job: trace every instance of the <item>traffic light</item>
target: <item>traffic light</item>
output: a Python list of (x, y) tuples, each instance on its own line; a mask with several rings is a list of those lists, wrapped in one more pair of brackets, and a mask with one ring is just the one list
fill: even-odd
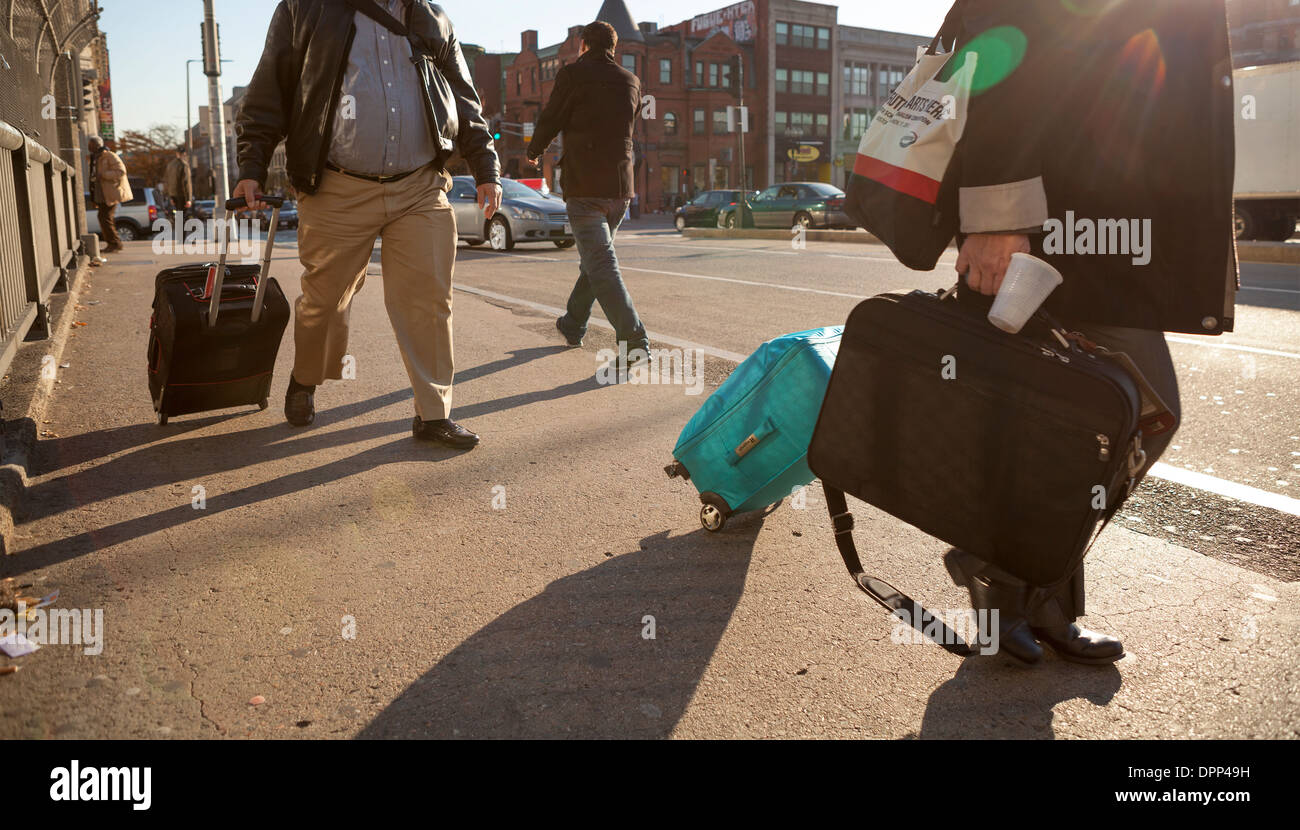
[(743, 98), (743, 59), (741, 55), (734, 55), (729, 59), (728, 90), (732, 96), (738, 99)]
[(490, 120), (490, 131), (494, 141), (499, 141), (502, 137), (502, 132), (501, 128), (502, 124), (502, 117), (496, 116)]
[(93, 111), (95, 107), (95, 89), (97, 78), (97, 72), (93, 69), (87, 69), (83, 68), (80, 73), (82, 106), (83, 111)]

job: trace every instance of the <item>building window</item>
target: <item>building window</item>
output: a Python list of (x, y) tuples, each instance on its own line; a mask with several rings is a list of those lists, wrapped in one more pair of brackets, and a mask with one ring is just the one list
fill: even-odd
[(730, 73), (731, 67), (729, 62), (725, 64), (720, 64), (720, 86), (729, 89), (731, 86), (731, 77)]
[(713, 134), (726, 134), (728, 130), (727, 113), (726, 109), (718, 109), (713, 111)]
[(822, 113), (792, 112), (794, 113), (775, 112), (774, 117), (774, 124), (777, 134), (795, 138), (813, 136), (827, 136), (829, 129), (829, 115)]
[(636, 74), (636, 56), (632, 54), (624, 54), (621, 58), (622, 67), (634, 74)]
[(844, 64), (844, 87), (843, 91), (845, 95), (866, 96), (870, 94), (870, 84), (871, 74), (869, 66), (857, 64)]
[(665, 136), (675, 136), (677, 133), (677, 116), (672, 112), (666, 112), (663, 118), (663, 131)]
[(705, 64), (701, 61), (697, 61), (695, 65), (696, 69), (695, 76), (695, 84), (698, 86), (704, 86), (705, 82)]
[(708, 86), (713, 87), (719, 87), (719, 64), (715, 63), (709, 63), (709, 77)]
[(815, 73), (810, 70), (788, 70), (777, 68), (775, 75), (776, 91), (802, 95), (829, 95), (829, 73)]
[(705, 110), (701, 108), (697, 108), (693, 110), (693, 133), (699, 135), (705, 134), (706, 130)]
[[(794, 24), (777, 23), (777, 44), (810, 49), (817, 48), (818, 42), (818, 31), (817, 27)], [(829, 43), (829, 29), (822, 29), (826, 34), (828, 45)]]
[(865, 132), (870, 122), (871, 114), (867, 109), (854, 109), (846, 110), (843, 117), (844, 127), (841, 138), (857, 142)]
[(817, 30), (817, 49), (822, 50), (826, 50), (830, 48), (830, 28), (819, 27)]
[(672, 61), (669, 59), (660, 59), (659, 64), (659, 83), (669, 86), (672, 82)]

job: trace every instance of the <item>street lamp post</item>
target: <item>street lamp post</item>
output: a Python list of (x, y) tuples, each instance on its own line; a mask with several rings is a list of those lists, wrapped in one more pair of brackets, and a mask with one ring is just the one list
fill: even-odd
[[(193, 123), (190, 119), (190, 113), (192, 112), (191, 95), (190, 66), (196, 63), (203, 64), (205, 59), (188, 59), (186, 63), (186, 77), (187, 87), (186, 94), (187, 104), (184, 125), (186, 137), (187, 155), (186, 164), (191, 170), (193, 176), (193, 143), (192, 139)], [(232, 63), (233, 60), (222, 59), (220, 63)]]

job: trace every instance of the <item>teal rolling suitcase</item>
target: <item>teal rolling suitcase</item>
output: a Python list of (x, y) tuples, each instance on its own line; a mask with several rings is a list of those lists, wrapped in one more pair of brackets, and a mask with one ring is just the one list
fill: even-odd
[(729, 516), (775, 504), (815, 479), (805, 459), (830, 378), (843, 329), (839, 325), (791, 334), (768, 341), (737, 367), (685, 426), (673, 452), (674, 462), (664, 469), (669, 476), (689, 479), (700, 492), (702, 525), (709, 531), (720, 531)]

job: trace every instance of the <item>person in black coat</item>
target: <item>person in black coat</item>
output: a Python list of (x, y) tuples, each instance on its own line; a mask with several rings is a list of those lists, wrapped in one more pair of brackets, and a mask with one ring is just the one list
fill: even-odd
[[(1178, 384), (1164, 331), (1214, 335), (1233, 330), (1237, 267), (1233, 237), (1234, 101), (1224, 0), (1070, 0), (960, 0), (952, 12), (960, 17), (959, 49), (979, 54), (965, 131), (948, 175), (960, 184), (956, 197), (962, 242), (957, 263), (963, 302), (977, 302), (997, 293), (1013, 253), (1029, 253), (1051, 263), (1065, 278), (1046, 303), (1047, 311), (1100, 344), (1129, 354), (1175, 416), (1174, 428), (1143, 439), (1147, 471), (1171, 442), (1179, 411)], [(975, 606), (1000, 608), (1003, 645), (1026, 663), (1040, 660), (1044, 643), (1063, 658), (1084, 663), (1110, 663), (1125, 654), (1119, 639), (1082, 629), (1075, 621), (1084, 614), (1083, 571), (1044, 603), (1031, 607), (1029, 587), (962, 550), (949, 553), (949, 569), (964, 576)]]
[(648, 337), (621, 275), (613, 240), (634, 194), (634, 153), (633, 128), (641, 103), (640, 81), (615, 61), (617, 34), (611, 25), (598, 21), (584, 27), (579, 59), (559, 70), (554, 89), (537, 123), (526, 154), (534, 166), (557, 135), (563, 135), (559, 188), (565, 200), (580, 259), (580, 273), (563, 315), (555, 324), (571, 346), (581, 345), (593, 304), (598, 300), (629, 362), (635, 363), (649, 355)]

